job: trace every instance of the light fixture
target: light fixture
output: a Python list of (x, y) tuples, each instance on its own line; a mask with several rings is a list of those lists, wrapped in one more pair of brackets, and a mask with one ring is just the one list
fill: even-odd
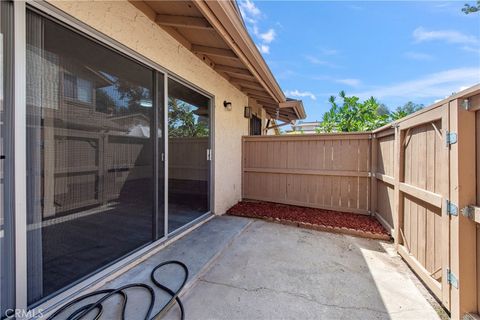
[(250, 111), (252, 111), (251, 107), (247, 106), (245, 106), (244, 111), (244, 117), (247, 118), (251, 118), (252, 114), (252, 112)]
[(231, 111), (232, 109), (232, 103), (230, 102), (224, 101), (223, 104), (225, 108), (227, 111)]

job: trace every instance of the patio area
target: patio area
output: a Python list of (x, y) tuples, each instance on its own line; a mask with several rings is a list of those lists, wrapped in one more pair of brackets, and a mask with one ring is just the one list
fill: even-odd
[[(443, 312), (396, 253), (392, 243), (310, 230), (247, 218), (222, 216), (212, 218), (194, 230), (157, 252), (127, 271), (121, 270), (116, 278), (102, 284), (101, 288), (111, 288), (134, 282), (149, 282), (151, 269), (160, 262), (172, 259), (183, 261), (190, 269), (189, 281), (181, 295), (187, 319), (436, 319), (440, 319), (437, 311)], [(141, 291), (133, 289), (129, 297), (126, 316), (133, 319), (143, 315), (148, 303)], [(182, 272), (167, 269), (157, 277), (173, 288), (181, 282)], [(104, 318), (117, 318), (120, 311), (120, 301), (112, 299), (104, 311)], [(156, 290), (158, 297), (153, 311), (159, 310), (169, 300), (167, 296)], [(168, 319), (179, 319), (178, 307), (174, 306), (165, 317)]]

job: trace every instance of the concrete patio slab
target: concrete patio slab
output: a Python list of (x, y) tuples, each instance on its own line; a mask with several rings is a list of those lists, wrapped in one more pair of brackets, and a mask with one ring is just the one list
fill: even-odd
[[(180, 260), (188, 266), (190, 273), (187, 285), (181, 296), (186, 312), (186, 319), (357, 319), (440, 319), (420, 288), (414, 282), (415, 277), (408, 268), (395, 253), (391, 243), (322, 232), (251, 219), (226, 216), (211, 219), (174, 242), (168, 245), (102, 286), (94, 286), (91, 290), (114, 288), (133, 283), (146, 283), (154, 288), (157, 296), (153, 314), (166, 304), (170, 297), (154, 287), (150, 279), (150, 272), (157, 264), (169, 260)], [(142, 289), (128, 289), (128, 302), (125, 319), (143, 319), (149, 303), (149, 296)], [(184, 274), (177, 268), (165, 268), (158, 273), (159, 281), (175, 290), (181, 282)], [(102, 319), (120, 319), (121, 301), (117, 296), (106, 302)], [(179, 320), (179, 309), (174, 305), (165, 317), (170, 320)], [(89, 299), (85, 304), (95, 300)]]
[[(242, 232), (215, 262), (209, 271), (199, 277), (195, 285), (182, 298), (186, 311), (186, 319), (390, 319), (439, 319), (438, 315), (412, 280), (412, 273), (395, 253), (391, 243), (308, 230), (256, 220)], [(178, 307), (173, 307), (167, 316), (168, 319), (179, 319)]]
[[(144, 283), (154, 288), (156, 299), (152, 314), (156, 314), (169, 300), (169, 296), (155, 286), (150, 279), (150, 273), (156, 265), (168, 260), (179, 260), (186, 264), (189, 270), (189, 276), (185, 291), (194, 283), (202, 273), (209, 269), (211, 263), (228, 248), (233, 241), (253, 220), (236, 217), (225, 216), (214, 218), (197, 227), (182, 237), (164, 247), (144, 260), (109, 281), (91, 287), (88, 292), (98, 290), (115, 288), (134, 283)], [(126, 290), (128, 297), (128, 303), (126, 311), (126, 319), (144, 319), (150, 300), (148, 293), (144, 289), (133, 288)], [(163, 284), (172, 289), (176, 290), (182, 281), (184, 276), (183, 271), (177, 267), (171, 267), (167, 266), (157, 272), (157, 279)], [(101, 319), (120, 319), (122, 300), (117, 296), (113, 296), (105, 305)], [(82, 306), (77, 304), (58, 319), (66, 319), (71, 311)], [(96, 301), (99, 297), (83, 301), (83, 305)], [(83, 291), (80, 295), (87, 293)]]

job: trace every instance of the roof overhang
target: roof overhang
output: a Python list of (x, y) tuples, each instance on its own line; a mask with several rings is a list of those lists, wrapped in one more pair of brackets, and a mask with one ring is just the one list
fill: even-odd
[(235, 0), (221, 1), (190, 0), (180, 1), (135, 1), (130, 2), (159, 25), (173, 37), (236, 87), (262, 106), (272, 118), (289, 121), (306, 118), (305, 111), (301, 101), (292, 102), (287, 99), (255, 44), (249, 35), (237, 6)]

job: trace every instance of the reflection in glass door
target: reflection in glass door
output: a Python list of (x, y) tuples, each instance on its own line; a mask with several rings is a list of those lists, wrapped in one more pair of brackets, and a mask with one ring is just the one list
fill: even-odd
[(175, 80), (168, 79), (168, 160), (168, 231), (172, 232), (205, 214), (210, 210), (209, 198), (210, 194), (210, 161), (206, 158), (210, 151), (210, 99)]

